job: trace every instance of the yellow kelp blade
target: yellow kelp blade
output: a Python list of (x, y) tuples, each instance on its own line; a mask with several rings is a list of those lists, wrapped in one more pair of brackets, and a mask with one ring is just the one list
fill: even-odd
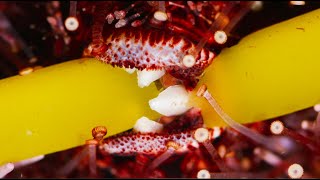
[(21, 160), (42, 154), (46, 154), (67, 149), (73, 147), (84, 144), (85, 140), (92, 138), (91, 129), (101, 125), (106, 126), (108, 130), (108, 136), (116, 134), (132, 128), (136, 120), (145, 115), (151, 119), (159, 118), (159, 115), (149, 109), (148, 100), (156, 96), (158, 92), (154, 84), (142, 89), (137, 86), (136, 74), (129, 74), (120, 68), (114, 68), (95, 59), (82, 59), (80, 60), (75, 60), (44, 68), (24, 76), (16, 76), (0, 80), (0, 96), (1, 102), (0, 106), (1, 132), (0, 141), (2, 145), (0, 149), (0, 165), (9, 162)]
[[(316, 10), (311, 12), (271, 26), (256, 32), (242, 39), (237, 45), (226, 49), (219, 55), (208, 69), (198, 85), (206, 84), (209, 91), (218, 102), (225, 112), (238, 122), (245, 123), (268, 119), (310, 107), (320, 102), (320, 84), (318, 81), (320, 78), (320, 51), (319, 47), (320, 37), (320, 10)], [(204, 119), (208, 126), (226, 125), (215, 112), (204, 98), (195, 97), (195, 92), (193, 92), (193, 97), (192, 104), (202, 108)]]

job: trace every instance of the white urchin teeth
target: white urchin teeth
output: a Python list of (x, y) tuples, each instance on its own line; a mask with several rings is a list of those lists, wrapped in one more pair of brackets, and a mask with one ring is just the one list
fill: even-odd
[(163, 125), (162, 124), (149, 119), (149, 118), (142, 116), (144, 117), (142, 117), (136, 121), (135, 125), (134, 125), (133, 129), (135, 132), (148, 133), (158, 133), (162, 131), (163, 127)]
[(188, 106), (189, 96), (188, 92), (185, 89), (182, 85), (175, 85), (169, 87), (163, 91), (155, 98), (150, 100), (149, 103), (150, 108), (165, 116), (173, 116), (180, 115), (186, 112), (186, 111), (191, 108)]
[(3, 178), (12, 171), (13, 171), (14, 167), (14, 164), (12, 163), (8, 163), (6, 164), (5, 164), (1, 166), (0, 167), (0, 178)]
[(147, 71), (148, 70), (144, 70), (140, 71), (137, 71), (138, 85), (141, 88), (148, 86), (153, 82), (159, 79), (165, 74), (165, 70), (154, 70), (156, 71), (151, 70)]
[(130, 74), (133, 74), (135, 72), (136, 68), (123, 68), (124, 70)]

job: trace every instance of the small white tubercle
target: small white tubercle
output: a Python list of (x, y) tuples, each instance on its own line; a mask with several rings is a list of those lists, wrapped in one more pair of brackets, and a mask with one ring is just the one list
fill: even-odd
[(142, 116), (144, 117), (142, 117), (136, 121), (135, 125), (134, 125), (133, 129), (135, 132), (148, 133), (158, 133), (162, 131), (163, 127), (163, 125), (162, 124), (149, 119), (149, 118)]
[(141, 88), (148, 86), (153, 82), (159, 79), (165, 74), (165, 70), (143, 70), (141, 71), (137, 71), (138, 85)]
[(191, 108), (188, 106), (189, 96), (188, 92), (185, 90), (184, 86), (180, 85), (175, 85), (169, 87), (163, 91), (155, 98), (150, 100), (149, 103), (150, 108), (165, 116), (171, 116), (180, 115), (186, 112), (186, 111)]

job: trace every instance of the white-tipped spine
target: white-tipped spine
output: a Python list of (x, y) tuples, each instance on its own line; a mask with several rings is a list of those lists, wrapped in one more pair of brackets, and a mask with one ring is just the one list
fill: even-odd
[(143, 116), (139, 119), (138, 119), (133, 128), (133, 129), (135, 132), (148, 133), (158, 133), (162, 131), (163, 127), (163, 125), (162, 124), (149, 119), (149, 118)]
[(208, 170), (204, 169), (203, 169), (199, 171), (198, 170), (197, 177), (199, 179), (210, 179), (211, 177), (210, 172)]
[(288, 169), (288, 176), (293, 179), (297, 179), (302, 177), (304, 173), (304, 171), (303, 167), (299, 164), (295, 163), (295, 164), (290, 165)]
[(149, 70), (150, 71), (146, 70), (141, 70), (143, 71), (137, 71), (138, 85), (141, 88), (148, 86), (153, 82), (159, 79), (165, 74), (165, 70), (157, 70), (153, 71)]

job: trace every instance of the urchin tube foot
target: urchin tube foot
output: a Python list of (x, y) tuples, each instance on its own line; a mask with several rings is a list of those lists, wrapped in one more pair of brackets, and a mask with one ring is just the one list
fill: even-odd
[(95, 177), (97, 174), (97, 166), (96, 159), (97, 161), (96, 152), (96, 145), (91, 145), (93, 144), (89, 145), (88, 146), (89, 162), (89, 168), (90, 176)]
[(213, 161), (216, 162), (217, 165), (222, 172), (226, 172), (230, 170), (229, 169), (219, 156), (217, 151), (214, 147), (210, 141), (210, 132), (205, 128), (198, 128), (194, 133), (194, 137), (198, 142), (203, 144), (206, 149), (209, 153)]
[(150, 173), (151, 172), (158, 167), (166, 160), (172, 156), (175, 151), (175, 149), (171, 147), (169, 147), (165, 152), (152, 161), (148, 169), (149, 169)]
[(271, 138), (269, 138), (258, 133), (237, 122), (230, 117), (229, 115), (224, 112), (217, 102), (211, 95), (208, 90), (206, 90), (202, 93), (202, 95), (210, 104), (215, 110), (222, 119), (231, 127), (247, 137), (271, 150), (281, 154), (285, 152), (286, 148), (281, 144), (277, 141)]
[(76, 167), (85, 156), (88, 155), (88, 147), (84, 147), (84, 149), (76, 155), (66, 164), (60, 169), (57, 171), (57, 175), (60, 177), (66, 177), (74, 170), (75, 170)]

